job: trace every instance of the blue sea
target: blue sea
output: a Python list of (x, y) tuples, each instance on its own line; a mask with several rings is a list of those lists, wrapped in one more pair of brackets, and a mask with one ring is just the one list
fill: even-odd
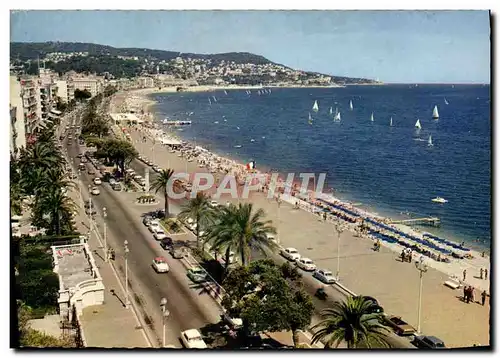
[[(151, 97), (158, 102), (155, 111), (158, 119), (191, 120), (193, 125), (171, 130), (184, 139), (191, 141), (216, 153), (245, 162), (255, 159), (258, 170), (274, 169), (283, 173), (294, 172), (327, 173), (327, 186), (334, 189), (334, 195), (342, 199), (361, 204), (360, 207), (394, 219), (434, 216), (442, 219), (440, 228), (420, 228), (458, 242), (465, 241), (471, 246), (489, 250), (491, 237), (491, 144), (490, 85), (385, 85), (380, 86), (349, 86), (345, 88), (272, 88), (270, 93), (258, 95), (258, 90), (235, 90), (195, 93), (155, 94)], [(341, 122), (336, 123), (329, 113), (330, 107), (341, 112)], [(438, 196), (448, 199), (446, 204), (434, 204), (431, 199)], [(439, 111), (439, 120), (432, 119), (432, 110), (436, 104)], [(318, 112), (311, 111), (315, 99), (320, 107)], [(418, 118), (423, 128), (418, 132), (414, 126)], [(428, 147), (428, 137), (432, 135), (433, 147)], [(308, 124), (309, 112), (313, 119), (313, 125)], [(353, 111), (349, 107), (349, 101), (353, 101)], [(369, 119), (373, 111), (374, 123)], [(393, 117), (393, 126), (388, 125)]]

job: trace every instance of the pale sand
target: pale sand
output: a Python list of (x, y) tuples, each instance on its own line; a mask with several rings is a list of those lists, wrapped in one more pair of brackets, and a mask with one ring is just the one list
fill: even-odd
[[(386, 309), (387, 313), (400, 315), (412, 325), (417, 326), (418, 287), (419, 283), (418, 273), (413, 264), (402, 263), (397, 260), (398, 253), (383, 247), (379, 253), (371, 250), (373, 244), (370, 240), (355, 237), (351, 232), (345, 232), (341, 235), (340, 254), (340, 272), (341, 282), (347, 287), (358, 294), (363, 294), (376, 297)], [(424, 277), (422, 309), (422, 331), (426, 334), (439, 336), (449, 347), (470, 346), (474, 344), (485, 345), (489, 343), (489, 297), (485, 307), (478, 304), (465, 304), (458, 299), (463, 293), (461, 289), (454, 291), (442, 285), (448, 276), (431, 267)], [(337, 268), (337, 239), (332, 223), (319, 223), (316, 215), (300, 210), (293, 210), (289, 204), (282, 204), (279, 212), (275, 201), (267, 199), (263, 194), (255, 193), (249, 199), (255, 206), (263, 208), (278, 229), (282, 246), (292, 246), (315, 261), (319, 267), (327, 268), (335, 272)], [(175, 154), (169, 153), (167, 149), (159, 144), (142, 143), (140, 133), (132, 130), (130, 135), (140, 154), (152, 159), (163, 168), (171, 168), (178, 172), (206, 172), (205, 168), (198, 168), (196, 161), (189, 163)], [(468, 280), (477, 280), (471, 277), (479, 274), (469, 269)], [(236, 200), (224, 197), (219, 202)], [(481, 299), (477, 289), (475, 295), (476, 300)]]

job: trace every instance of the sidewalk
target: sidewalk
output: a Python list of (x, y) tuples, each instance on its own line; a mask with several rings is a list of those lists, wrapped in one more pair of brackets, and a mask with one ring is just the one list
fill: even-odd
[[(126, 309), (124, 304), (125, 298), (123, 284), (118, 281), (109, 263), (104, 263), (103, 249), (93, 232), (88, 242), (92, 252), (105, 286), (104, 305), (91, 306), (84, 309), (80, 321), (86, 339), (87, 347), (118, 348), (134, 348), (139, 347), (146, 348), (151, 347), (140, 324), (137, 319), (132, 308)], [(77, 227), (83, 235), (89, 232), (89, 228), (88, 218), (81, 209), (79, 213), (76, 217)], [(78, 194), (72, 192), (70, 195), (75, 201), (76, 205), (82, 205)]]

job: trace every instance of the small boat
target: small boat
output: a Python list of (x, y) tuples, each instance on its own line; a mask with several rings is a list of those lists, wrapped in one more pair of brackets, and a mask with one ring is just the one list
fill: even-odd
[(212, 99), (208, 98), (209, 104), (210, 106), (212, 104), (211, 100)]
[(311, 115), (309, 112), (308, 122), (311, 126), (313, 124), (313, 120)]
[(258, 92), (257, 92), (259, 96), (261, 95), (261, 91), (259, 89)]
[(267, 137), (263, 136), (262, 135), (262, 139), (265, 139)]
[(432, 137), (433, 136), (429, 135), (428, 142), (428, 146), (431, 147), (433, 146)]
[(235, 127), (239, 130), (240, 130), (240, 127), (239, 126)]
[(390, 121), (390, 125), (392, 128), (393, 124), (393, 119), (391, 116)]
[(422, 127), (421, 128), (421, 124), (419, 120), (418, 118), (415, 124), (415, 126), (417, 129), (421, 129)]
[(330, 115), (333, 115), (333, 111), (332, 107), (330, 107), (329, 112)]
[(234, 148), (240, 148), (243, 146), (241, 145), (235, 145)]
[(439, 115), (437, 106), (436, 104), (433, 110), (432, 117), (434, 119), (439, 119)]
[(370, 121), (373, 122), (374, 122), (374, 113), (372, 112), (371, 114)]
[(351, 112), (353, 109), (353, 104), (351, 99), (349, 105)]
[(214, 124), (219, 124), (219, 121), (215, 121)]
[(337, 108), (336, 109), (336, 113), (334, 119), (335, 122), (340, 122), (341, 120), (341, 115)]
[(227, 122), (227, 119), (224, 119), (224, 122)]
[(319, 108), (317, 100), (316, 99), (313, 105), (312, 109), (314, 112), (318, 112), (319, 110)]
[(444, 102), (447, 106), (449, 103), (446, 99), (447, 98), (444, 98)]
[(439, 203), (446, 203), (449, 201), (441, 197), (437, 197), (435, 198), (434, 199), (433, 197), (432, 202)]
[(227, 91), (225, 90), (224, 89), (224, 94), (227, 95)]
[(255, 142), (255, 139), (252, 138), (250, 141), (251, 142)]
[(217, 100), (215, 96), (212, 96), (212, 97), (215, 103), (216, 101), (217, 103)]

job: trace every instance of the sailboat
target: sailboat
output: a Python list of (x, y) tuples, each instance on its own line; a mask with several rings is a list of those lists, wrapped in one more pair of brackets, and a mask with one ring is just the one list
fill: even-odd
[(208, 98), (209, 104), (210, 106), (212, 104), (211, 100), (212, 99)]
[(432, 147), (433, 146), (432, 137), (433, 136), (429, 135), (428, 142), (428, 147)]
[(420, 122), (420, 121), (418, 118), (415, 124), (415, 127), (419, 130), (422, 128)]
[(392, 128), (393, 124), (393, 119), (391, 116), (390, 121), (390, 125)]
[(370, 121), (373, 122), (374, 122), (374, 116), (373, 111), (371, 114)]
[(351, 112), (353, 109), (353, 104), (351, 99), (349, 105), (350, 107)]
[(432, 118), (435, 119), (439, 119), (439, 115), (437, 106), (436, 104), (433, 110)]
[(216, 101), (217, 103), (217, 100), (215, 96), (212, 96), (212, 97), (215, 103)]
[(317, 100), (316, 99), (313, 105), (312, 109), (314, 112), (318, 112), (319, 110), (319, 108)]
[(308, 122), (311, 126), (313, 124), (313, 120), (311, 115), (309, 112)]
[(330, 107), (329, 112), (330, 115), (333, 115), (333, 111), (332, 107)]
[(227, 95), (227, 91), (225, 90), (224, 89), (224, 94)]
[(446, 99), (445, 97), (444, 100), (444, 101), (447, 106), (449, 103)]
[(341, 121), (341, 116), (340, 112), (336, 109), (336, 113), (334, 119), (334, 121), (339, 122)]

